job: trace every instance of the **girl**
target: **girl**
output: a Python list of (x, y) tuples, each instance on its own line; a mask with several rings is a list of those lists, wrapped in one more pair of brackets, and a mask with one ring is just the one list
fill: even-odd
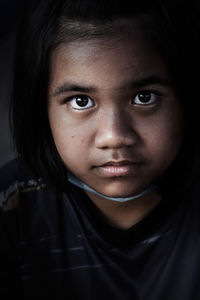
[(199, 121), (197, 108), (200, 62), (199, 58), (200, 12), (197, 1), (148, 1), (93, 1), (49, 0), (29, 3), (23, 15), (17, 39), (11, 117), (13, 131), (18, 157), (0, 170), (1, 186), (0, 238), (1, 242), (0, 290), (6, 300), (18, 295), (23, 299), (120, 299), (164, 299), (177, 300), (200, 299), (200, 290), (198, 282), (200, 262), (199, 211)]

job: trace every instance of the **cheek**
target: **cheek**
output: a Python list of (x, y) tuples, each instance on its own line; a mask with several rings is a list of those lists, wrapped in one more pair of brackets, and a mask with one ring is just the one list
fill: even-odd
[(59, 154), (66, 165), (68, 166), (77, 164), (77, 162), (80, 163), (85, 160), (85, 156), (86, 156), (89, 150), (90, 140), (90, 133), (87, 124), (83, 125), (74, 124), (67, 118), (62, 116), (62, 114), (57, 115), (49, 111), (49, 120), (52, 133), (55, 144)]
[(55, 127), (52, 131), (55, 144), (60, 155), (67, 165), (68, 161), (73, 161), (78, 159), (80, 161), (83, 155), (84, 151), (86, 151), (86, 141), (82, 135), (74, 132), (71, 133), (67, 128), (63, 128), (55, 129)]
[(156, 122), (154, 124), (154, 128), (149, 129), (149, 135), (147, 141), (148, 145), (149, 153), (151, 153), (151, 157), (154, 164), (164, 168), (168, 167), (173, 161), (176, 157), (181, 147), (183, 136), (183, 122), (182, 117), (179, 113), (171, 115), (171, 114), (164, 116)]

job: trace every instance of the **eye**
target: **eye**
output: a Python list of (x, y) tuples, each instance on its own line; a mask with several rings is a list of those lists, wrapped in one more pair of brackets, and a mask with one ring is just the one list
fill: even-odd
[(133, 101), (132, 99), (133, 104), (140, 105), (144, 105), (142, 106), (154, 104), (157, 100), (158, 101), (159, 96), (155, 93), (148, 91), (142, 91), (138, 93), (137, 94), (133, 99)]
[(76, 110), (82, 110), (87, 109), (93, 106), (94, 106), (94, 101), (89, 97), (85, 95), (77, 95), (79, 96), (75, 96), (68, 99), (67, 102), (70, 103), (71, 107)]

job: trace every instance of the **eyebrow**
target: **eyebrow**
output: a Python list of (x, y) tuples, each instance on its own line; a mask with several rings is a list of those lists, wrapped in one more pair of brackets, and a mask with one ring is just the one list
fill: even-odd
[[(151, 75), (151, 76), (134, 81), (128, 82), (126, 83), (122, 86), (116, 89), (129, 89), (134, 88), (136, 89), (144, 87), (150, 85), (161, 85), (166, 87), (170, 87), (172, 84), (169, 79), (159, 76), (155, 75)], [(58, 86), (55, 90), (52, 95), (55, 96), (69, 92), (75, 92), (90, 93), (95, 92), (99, 89), (93, 86), (83, 86), (76, 84), (68, 82), (66, 82), (60, 86)]]

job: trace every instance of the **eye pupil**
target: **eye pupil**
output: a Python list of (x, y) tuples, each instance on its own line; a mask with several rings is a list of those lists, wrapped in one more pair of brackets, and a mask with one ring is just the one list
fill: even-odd
[(139, 100), (144, 103), (146, 103), (150, 101), (151, 99), (151, 93), (149, 92), (141, 92), (143, 93), (139, 93), (138, 96)]
[(88, 103), (88, 98), (86, 97), (77, 97), (76, 100), (77, 105), (80, 105), (78, 106), (83, 107), (87, 105)]

